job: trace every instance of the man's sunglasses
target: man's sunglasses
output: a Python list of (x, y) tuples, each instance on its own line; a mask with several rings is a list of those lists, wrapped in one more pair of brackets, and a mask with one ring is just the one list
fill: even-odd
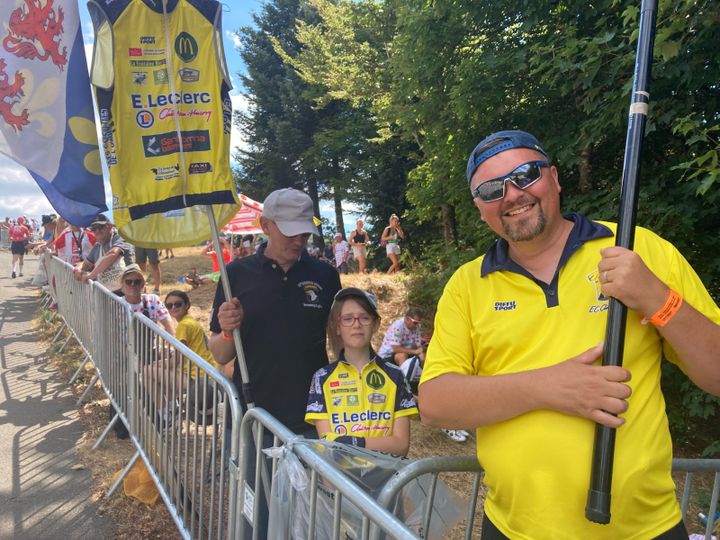
[(132, 286), (139, 286), (143, 284), (145, 279), (139, 278), (135, 279), (125, 279), (124, 281), (125, 285)]
[(182, 301), (177, 301), (175, 302), (165, 302), (165, 305), (167, 309), (178, 308), (180, 308), (184, 306), (184, 302)]
[(488, 180), (480, 184), (471, 192), (473, 196), (480, 199), (485, 202), (492, 202), (500, 200), (504, 198), (506, 189), (505, 188), (507, 182), (511, 182), (518, 188), (524, 190), (531, 186), (541, 178), (542, 174), (541, 169), (545, 167), (549, 167), (549, 163), (544, 161), (530, 161), (520, 165), (510, 172), (499, 177)]

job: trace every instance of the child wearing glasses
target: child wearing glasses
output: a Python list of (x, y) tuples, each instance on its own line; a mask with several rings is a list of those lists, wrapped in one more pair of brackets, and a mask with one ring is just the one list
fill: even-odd
[[(165, 306), (171, 315), (177, 322), (175, 337), (215, 368), (219, 368), (208, 348), (208, 341), (202, 325), (189, 314), (191, 303), (189, 296), (184, 291), (173, 290), (165, 297)], [(190, 379), (190, 386), (187, 392), (191, 406), (195, 401), (195, 386), (197, 381), (205, 377), (205, 372), (198, 368), (191, 369), (190, 362), (184, 361), (182, 369), (182, 386), (186, 388), (188, 372)], [(200, 400), (204, 392), (201, 385), (197, 392)], [(211, 390), (208, 386), (208, 396)], [(207, 406), (212, 405), (211, 401)]]
[(408, 453), (410, 437), (410, 417), (418, 414), (416, 403), (405, 383), (401, 370), (396, 366), (381, 359), (372, 349), (371, 340), (379, 325), (380, 317), (378, 313), (376, 298), (371, 294), (356, 287), (343, 288), (336, 294), (328, 319), (327, 335), (336, 361), (316, 372), (311, 383), (305, 420), (315, 425), (319, 436), (326, 439), (403, 456)]

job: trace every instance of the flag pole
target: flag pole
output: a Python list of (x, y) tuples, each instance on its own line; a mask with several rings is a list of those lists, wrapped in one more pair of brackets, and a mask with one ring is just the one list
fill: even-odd
[[(615, 245), (629, 249), (633, 249), (639, 186), (640, 161), (649, 101), (649, 89), (657, 8), (657, 0), (642, 0), (633, 85), (625, 149), (619, 215)], [(608, 524), (610, 520), (611, 493), (616, 429), (596, 423), (590, 483), (585, 511), (586, 520), (601, 524)], [(616, 299), (610, 297), (602, 365), (622, 366), (627, 313), (627, 307)]]
[[(231, 288), (219, 239), (219, 233), (216, 220), (211, 205), (205, 205), (211, 229), (214, 248), (217, 256), (220, 274), (220, 279), (226, 301), (230, 301), (232, 297)], [(237, 366), (240, 370), (242, 382), (242, 386), (241, 391), (246, 405), (248, 409), (256, 407), (255, 406), (250, 385), (250, 380), (240, 334), (240, 328), (233, 329), (233, 339), (237, 355)]]

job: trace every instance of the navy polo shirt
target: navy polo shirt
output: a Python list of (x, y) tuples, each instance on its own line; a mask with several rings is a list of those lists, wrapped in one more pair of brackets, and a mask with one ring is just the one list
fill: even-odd
[[(227, 266), (232, 295), (240, 300), (244, 310), (244, 318), (240, 329), (254, 402), (258, 406), (266, 409), (296, 434), (313, 428), (304, 421), (310, 383), (315, 372), (328, 364), (326, 348), (326, 328), (329, 311), (336, 293), (341, 288), (339, 275), (334, 268), (305, 254), (285, 273), (280, 266), (260, 253), (230, 262)], [(226, 300), (220, 283), (216, 292), (210, 327), (212, 332), (221, 333), (216, 314), (218, 307)], [(240, 393), (241, 380), (240, 369), (235, 367), (233, 381)]]

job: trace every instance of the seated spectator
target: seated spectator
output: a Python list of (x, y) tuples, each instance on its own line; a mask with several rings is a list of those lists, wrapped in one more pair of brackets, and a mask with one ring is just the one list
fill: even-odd
[[(207, 346), (207, 338), (200, 323), (188, 313), (191, 306), (190, 299), (186, 293), (178, 290), (169, 292), (165, 299), (165, 307), (176, 322), (175, 335), (177, 339), (214, 367), (219, 368)], [(207, 376), (203, 370), (195, 367), (191, 368), (190, 362), (183, 361), (182, 366), (178, 365), (172, 356), (170, 361), (165, 367), (156, 362), (150, 369), (154, 370), (152, 380), (156, 382), (158, 392), (163, 388), (173, 384), (171, 379), (167, 377), (174, 369), (178, 369), (177, 388), (185, 390), (190, 408), (194, 407), (196, 393), (201, 400), (203, 396), (203, 379)], [(167, 425), (171, 423), (171, 413), (166, 402), (160, 414), (163, 424)], [(207, 400), (201, 410), (212, 407), (214, 396), (208, 387)], [(166, 376), (164, 380), (160, 371), (164, 367)]]
[[(410, 386), (416, 388), (425, 358), (425, 349), (420, 328), (422, 316), (422, 310), (411, 306), (406, 312), (404, 317), (396, 320), (388, 327), (377, 355), (399, 366)], [(470, 433), (463, 430), (443, 430), (448, 437), (457, 442), (465, 442)]]
[(398, 319), (389, 326), (384, 337), (378, 353), (380, 357), (388, 359), (402, 368), (405, 366), (405, 372), (407, 369), (407, 360), (412, 356), (417, 355), (424, 363), (424, 353), (422, 345), (422, 336), (420, 330), (422, 312), (419, 308), (409, 307), (403, 318)]
[[(121, 274), (121, 294), (133, 313), (141, 313), (162, 327), (170, 333), (174, 333), (175, 327), (174, 323), (160, 298), (154, 294), (144, 294), (145, 280), (143, 272), (137, 264), (132, 263), (125, 267)], [(118, 421), (114, 426), (117, 438), (127, 438), (128, 434), (124, 424)], [(111, 403), (109, 412), (111, 419), (116, 414)], [(149, 358), (141, 357), (139, 362), (148, 362)]]
[[(393, 364), (385, 361), (376, 355), (371, 346), (371, 340), (379, 325), (380, 319), (377, 309), (376, 298), (371, 294), (357, 288), (349, 287), (340, 290), (336, 295), (328, 317), (327, 333), (336, 361), (316, 372), (311, 383), (305, 420), (314, 424), (319, 437), (347, 444), (400, 455), (407, 455), (410, 442), (410, 417), (419, 414), (413, 397), (407, 390), (401, 371)], [(343, 385), (345, 393), (336, 397), (334, 387)], [(371, 411), (378, 420), (355, 420), (354, 417), (371, 418)]]

